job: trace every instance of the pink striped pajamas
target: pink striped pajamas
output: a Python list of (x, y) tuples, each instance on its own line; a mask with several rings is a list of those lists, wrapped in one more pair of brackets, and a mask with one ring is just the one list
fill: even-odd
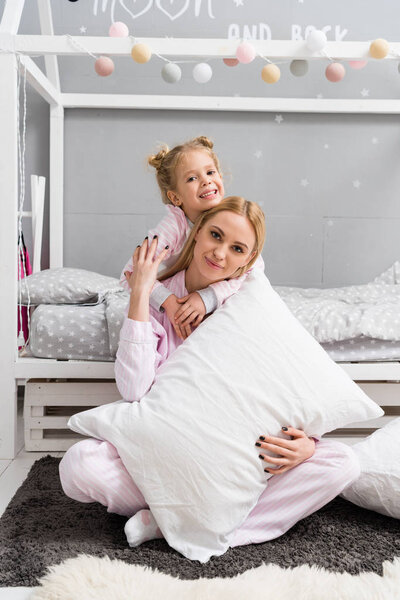
[[(335, 441), (321, 440), (316, 443), (314, 455), (303, 463), (281, 475), (270, 478), (255, 507), (233, 535), (231, 546), (263, 542), (280, 536), (298, 521), (320, 508), (336, 496), (359, 476), (360, 468), (356, 456), (350, 447)], [(147, 508), (144, 498), (125, 468), (114, 446), (107, 442), (94, 439), (89, 439), (77, 443), (67, 451), (60, 464), (60, 475), (62, 486), (66, 495), (80, 502), (99, 502), (107, 507), (108, 511), (130, 517), (140, 509)], [(182, 341), (178, 338), (166, 315), (150, 308), (150, 322), (140, 322), (125, 318), (121, 332), (115, 367), (116, 382), (122, 397), (127, 401), (138, 401), (150, 389), (158, 368)], [(186, 295), (184, 270), (163, 282), (178, 297)]]

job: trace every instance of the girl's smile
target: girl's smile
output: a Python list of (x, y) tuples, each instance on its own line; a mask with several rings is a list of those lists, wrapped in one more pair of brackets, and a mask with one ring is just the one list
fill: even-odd
[(224, 189), (221, 176), (215, 164), (207, 152), (200, 150), (195, 150), (185, 153), (177, 167), (175, 173), (176, 181), (175, 190), (168, 191), (168, 197), (173, 204), (181, 207), (190, 221), (194, 222), (201, 213), (217, 205), (224, 198)]

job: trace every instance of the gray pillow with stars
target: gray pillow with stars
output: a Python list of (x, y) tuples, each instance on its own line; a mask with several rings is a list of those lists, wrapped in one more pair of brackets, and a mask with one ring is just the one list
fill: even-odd
[(19, 281), (21, 300), (21, 304), (35, 306), (41, 304), (97, 304), (102, 301), (107, 291), (122, 291), (118, 279), (82, 269), (64, 267), (44, 270), (33, 274)]

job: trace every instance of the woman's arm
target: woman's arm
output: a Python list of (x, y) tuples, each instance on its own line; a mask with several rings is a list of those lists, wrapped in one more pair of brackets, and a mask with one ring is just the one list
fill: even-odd
[(149, 244), (147, 237), (142, 245), (137, 247), (133, 256), (134, 273), (129, 274), (127, 278), (131, 291), (128, 314), (121, 329), (119, 346), (115, 366), (115, 374), (117, 386), (123, 398), (128, 401), (139, 400), (146, 393), (153, 383), (156, 371), (160, 363), (166, 358), (167, 346), (166, 334), (164, 329), (155, 319), (150, 317), (149, 303), (150, 293), (156, 277), (159, 264), (165, 257), (167, 247), (154, 259), (157, 246), (157, 237)]
[(260, 459), (277, 466), (275, 467), (267, 467), (263, 470), (273, 475), (279, 475), (291, 469), (305, 461), (313, 455), (315, 448), (315, 439), (307, 437), (303, 430), (290, 427), (282, 427), (282, 432), (292, 438), (287, 439), (270, 436), (260, 436), (255, 445), (261, 450), (268, 450), (278, 456), (270, 456), (262, 453), (258, 455)]

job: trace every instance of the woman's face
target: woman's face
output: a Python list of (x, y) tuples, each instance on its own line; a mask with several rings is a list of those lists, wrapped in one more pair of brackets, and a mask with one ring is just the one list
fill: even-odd
[(201, 276), (212, 282), (233, 276), (237, 270), (247, 264), (253, 257), (255, 253), (254, 249), (256, 242), (256, 238), (254, 229), (248, 218), (229, 211), (221, 211), (209, 219), (197, 233), (195, 237), (196, 243), (194, 249), (193, 260)]

